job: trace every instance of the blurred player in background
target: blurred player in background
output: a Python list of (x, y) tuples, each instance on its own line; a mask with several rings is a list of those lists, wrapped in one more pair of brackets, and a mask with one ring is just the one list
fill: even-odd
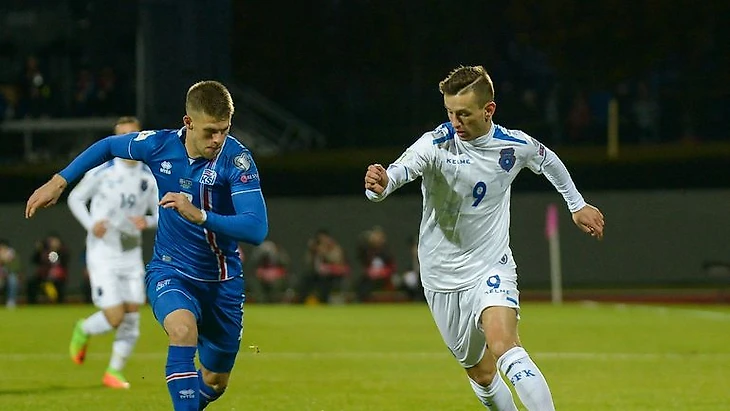
[[(148, 298), (156, 317), (168, 335), (169, 344), (166, 367), (166, 381), (175, 411), (201, 410), (224, 393), (239, 349), (243, 330), (244, 281), (237, 241), (259, 245), (268, 234), (268, 219), (257, 168), (248, 149), (229, 134), (234, 108), (232, 97), (224, 85), (215, 81), (202, 81), (191, 86), (187, 93), (182, 129), (147, 131), (108, 137), (97, 142), (82, 153), (68, 166), (33, 193), (27, 203), (25, 215), (29, 219), (40, 208), (54, 204), (68, 184), (92, 168), (116, 156), (142, 161), (149, 166), (156, 179), (161, 193), (159, 219), (153, 258), (148, 264), (145, 278)], [(197, 350), (201, 367), (196, 371), (194, 359)]]
[(526, 167), (538, 174), (543, 173), (564, 197), (576, 225), (585, 232), (601, 239), (605, 220), (598, 209), (586, 203), (573, 182), (568, 171), (556, 154), (522, 131), (507, 129), (492, 122), (496, 108), (493, 83), (482, 66), (462, 67), (453, 70), (439, 85), (449, 121), (426, 133), (405, 151), (387, 170), (378, 164), (369, 165), (365, 178), (366, 196), (373, 201), (381, 201), (404, 184), (421, 177), (424, 200), (418, 247), (421, 279), (429, 307), (445, 343), (466, 371), (472, 388), (482, 404), (490, 410), (517, 410), (510, 389), (499, 375), (500, 370), (513, 385), (520, 399), (528, 410), (554, 410), (553, 400), (544, 376), (521, 345), (518, 335), (519, 303), (516, 267), (509, 244), (510, 202), (511, 184), (520, 170)]
[[(110, 362), (102, 380), (103, 384), (112, 388), (129, 388), (129, 383), (121, 373), (139, 337), (140, 321), (139, 306), (145, 302), (142, 230), (156, 227), (158, 216), (158, 192), (156, 182), (148, 167), (137, 161), (116, 158), (86, 173), (84, 177), (68, 196), (68, 204), (73, 214), (87, 231), (86, 250), (86, 263), (90, 278), (92, 301), (100, 310), (76, 323), (69, 348), (72, 360), (78, 364), (84, 363), (89, 336), (102, 334), (117, 329)], [(140, 131), (140, 123), (135, 117), (121, 117), (115, 126), (115, 134), (120, 135)]]

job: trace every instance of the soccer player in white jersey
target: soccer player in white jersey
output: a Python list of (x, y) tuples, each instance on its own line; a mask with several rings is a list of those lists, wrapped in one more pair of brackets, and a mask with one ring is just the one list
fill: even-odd
[(554, 410), (553, 400), (545, 378), (523, 347), (518, 336), (519, 302), (516, 267), (509, 244), (510, 204), (510, 186), (518, 172), (525, 167), (538, 174), (544, 174), (566, 201), (574, 222), (582, 230), (599, 239), (603, 237), (604, 219), (602, 213), (583, 199), (566, 168), (556, 154), (522, 131), (507, 129), (492, 122), (496, 108), (493, 83), (482, 66), (463, 66), (454, 70), (439, 84), (449, 121), (422, 136), (385, 170), (380, 164), (369, 165), (365, 177), (366, 196), (373, 201), (380, 201), (406, 183), (422, 177), (423, 208), (418, 249), (422, 282), (429, 307), (442, 338), (459, 363), (465, 368), (471, 387), (482, 404), (490, 410), (517, 410), (510, 390), (500, 375), (500, 370), (512, 384), (527, 410)]
[[(129, 384), (122, 374), (122, 370), (139, 337), (140, 307), (145, 301), (144, 267), (141, 243), (141, 230), (157, 227), (157, 210), (158, 193), (156, 181), (145, 165), (136, 161), (116, 158), (88, 172), (68, 196), (68, 203), (71, 211), (88, 232), (86, 243), (86, 260), (90, 278), (93, 302), (99, 310), (90, 316), (77, 322), (73, 332), (69, 350), (72, 360), (78, 364), (83, 364), (90, 336), (101, 334), (117, 329), (110, 361), (102, 380), (103, 384), (112, 388), (129, 388)], [(120, 117), (115, 127), (115, 134), (120, 135), (140, 131), (139, 121), (133, 117)]]

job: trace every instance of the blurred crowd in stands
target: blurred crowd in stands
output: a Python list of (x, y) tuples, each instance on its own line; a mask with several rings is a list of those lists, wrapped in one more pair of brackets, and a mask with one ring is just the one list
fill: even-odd
[[(730, 83), (724, 69), (730, 62), (722, 39), (730, 35), (719, 16), (730, 8), (726, 3), (691, 3), (685, 0), (665, 4), (645, 0), (629, 3), (606, 0), (584, 3), (567, 0), (554, 0), (548, 8), (540, 3), (512, 2), (493, 4), (467, 0), (461, 7), (472, 6), (474, 12), (448, 19), (454, 5), (444, 0), (437, 0), (422, 8), (406, 1), (385, 9), (371, 6), (369, 2), (329, 1), (314, 9), (303, 3), (288, 6), (289, 12), (278, 16), (276, 44), (255, 40), (269, 23), (266, 19), (238, 21), (232, 27), (231, 63), (235, 81), (253, 87), (329, 137), (328, 147), (403, 146), (445, 119), (436, 83), (458, 64), (483, 64), (495, 80), (497, 108), (496, 121), (509, 128), (521, 128), (551, 146), (605, 144), (609, 101), (617, 101), (621, 141), (646, 143), (724, 139), (730, 123)], [(0, 119), (121, 115), (134, 112), (138, 5), (90, 0), (62, 0), (44, 8), (17, 0), (0, 5), (0, 88)], [(266, 15), (271, 5), (237, 2), (231, 5), (233, 15)], [(673, 27), (682, 27), (683, 35), (677, 36)], [(296, 79), (292, 78), (291, 68), (296, 66)], [(302, 20), (309, 25), (302, 31)]]
[[(244, 266), (248, 301), (259, 303), (339, 304), (357, 302), (423, 301), (423, 293), (420, 283), (416, 241), (412, 239), (408, 241), (407, 255), (396, 258), (383, 227), (375, 226), (359, 234), (356, 250), (345, 250), (337, 239), (326, 230), (320, 229), (309, 239), (300, 257), (302, 264), (294, 268), (290, 253), (270, 238), (257, 247), (240, 245), (239, 250)], [(91, 290), (83, 252), (71, 250), (58, 233), (50, 233), (37, 241), (27, 261), (23, 261), (8, 240), (0, 239), (0, 301), (12, 309), (20, 302), (31, 304), (60, 304), (68, 301), (91, 303)], [(78, 273), (70, 273), (71, 260), (80, 262), (72, 266), (80, 268)]]
[[(134, 111), (134, 80), (135, 66), (134, 17), (137, 9), (126, 4), (78, 0), (62, 0), (51, 2), (8, 0), (0, 3), (0, 120), (31, 118), (104, 116), (126, 114)], [(123, 20), (132, 24), (120, 24)]]
[(95, 69), (85, 66), (78, 69), (75, 74), (71, 89), (66, 89), (49, 74), (42, 61), (35, 54), (27, 57), (14, 82), (0, 83), (0, 119), (54, 118), (65, 117), (114, 116), (135, 111), (131, 99), (132, 95), (129, 82), (120, 82), (114, 67), (105, 65)]

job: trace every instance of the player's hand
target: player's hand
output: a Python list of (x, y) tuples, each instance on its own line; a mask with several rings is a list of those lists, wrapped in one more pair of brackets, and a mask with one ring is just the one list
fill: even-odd
[(100, 220), (95, 223), (92, 228), (92, 234), (98, 238), (102, 238), (106, 233), (108, 228), (107, 227), (108, 221), (106, 220)]
[(604, 217), (599, 209), (589, 204), (572, 214), (573, 221), (581, 230), (600, 240), (603, 238), (604, 224)]
[(27, 201), (25, 212), (25, 218), (30, 218), (34, 216), (38, 208), (44, 208), (55, 204), (66, 187), (68, 182), (58, 174), (55, 174), (49, 181), (34, 191)]
[(193, 205), (185, 194), (179, 193), (167, 192), (162, 198), (159, 203), (163, 208), (171, 208), (176, 210), (182, 217), (191, 222), (197, 224), (202, 224), (203, 220), (202, 211)]
[(135, 226), (140, 231), (144, 230), (148, 227), (147, 222), (147, 221), (144, 216), (133, 216), (129, 217), (129, 219)]
[(382, 194), (388, 184), (389, 180), (386, 170), (382, 165), (378, 164), (369, 165), (365, 176), (365, 189), (375, 192), (377, 194)]

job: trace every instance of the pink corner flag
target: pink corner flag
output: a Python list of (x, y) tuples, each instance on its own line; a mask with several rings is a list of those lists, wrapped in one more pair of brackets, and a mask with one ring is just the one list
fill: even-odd
[(558, 211), (557, 206), (553, 203), (548, 205), (546, 212), (546, 217), (545, 234), (547, 239), (551, 239), (557, 234), (558, 230)]

